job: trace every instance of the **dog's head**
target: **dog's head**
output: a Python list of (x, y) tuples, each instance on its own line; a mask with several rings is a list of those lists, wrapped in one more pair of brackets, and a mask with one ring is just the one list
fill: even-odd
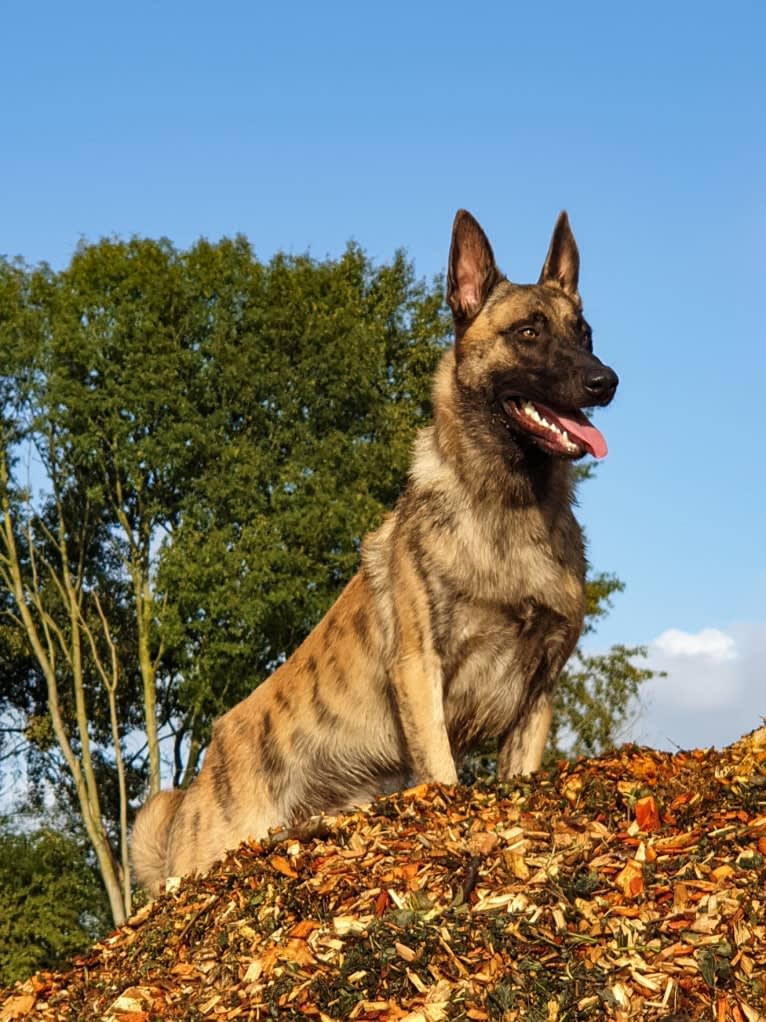
[(609, 404), (615, 392), (619, 377), (592, 353), (591, 331), (582, 314), (582, 305), (578, 290), (579, 252), (565, 212), (559, 215), (538, 284), (514, 285), (498, 271), (490, 243), (476, 219), (463, 209), (455, 217), (449, 261), (447, 297), (455, 320), (457, 385), (470, 404), (483, 406), (507, 438), (522, 445), (531, 444), (550, 454), (565, 458), (579, 458), (588, 452), (599, 459), (607, 453), (604, 437), (583, 414), (581, 409)]

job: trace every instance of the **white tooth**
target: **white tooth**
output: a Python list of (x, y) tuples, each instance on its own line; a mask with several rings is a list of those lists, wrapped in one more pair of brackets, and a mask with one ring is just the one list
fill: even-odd
[(547, 421), (530, 402), (526, 402), (525, 406), (525, 410), (530, 417), (536, 422), (545, 426), (549, 425)]

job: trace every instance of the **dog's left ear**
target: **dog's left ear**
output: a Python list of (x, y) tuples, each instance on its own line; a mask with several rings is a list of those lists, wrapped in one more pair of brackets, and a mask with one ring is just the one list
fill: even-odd
[(579, 271), (579, 254), (575, 239), (570, 226), (567, 213), (563, 210), (559, 216), (554, 229), (548, 252), (539, 280), (539, 284), (555, 284), (571, 297), (579, 299), (578, 287)]

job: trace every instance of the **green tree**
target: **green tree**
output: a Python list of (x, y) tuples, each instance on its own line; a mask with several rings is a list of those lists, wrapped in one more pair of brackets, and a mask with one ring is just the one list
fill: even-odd
[[(581, 755), (594, 756), (624, 739), (624, 732), (640, 712), (640, 691), (643, 683), (655, 675), (643, 662), (647, 650), (640, 646), (630, 647), (618, 643), (604, 653), (585, 652), (581, 642), (562, 673), (556, 695), (554, 713), (545, 762)], [(624, 583), (611, 574), (602, 573), (591, 577), (587, 584), (587, 612), (584, 637), (596, 631), (598, 621), (609, 612), (614, 594), (624, 591)]]
[[(244, 239), (200, 244), (181, 254), (168, 244), (137, 239), (82, 247), (64, 272), (0, 263), (1, 436), (0, 459), (0, 579), (2, 583), (0, 655), (14, 664), (0, 698), (27, 742), (38, 776), (57, 776), (56, 791), (68, 793), (82, 818), (117, 922), (131, 911), (126, 838), (137, 778), (144, 776), (150, 791), (159, 785), (159, 736), (163, 728), (174, 735), (179, 774), (190, 776), (212, 715), (226, 708), (293, 647), (353, 570), (361, 537), (389, 504), (401, 480), (414, 427), (427, 412), (429, 381), (446, 328), (439, 287), (417, 281), (403, 254), (379, 268), (353, 245), (339, 260), (276, 259), (261, 265)], [(145, 735), (145, 756), (127, 755), (127, 740)], [(24, 470), (34, 458), (37, 479)]]
[[(187, 415), (184, 333), (175, 253), (168, 244), (137, 241), (84, 246), (61, 274), (4, 263), (0, 269), (0, 345), (3, 355), (2, 450), (0, 454), (0, 576), (7, 594), (5, 628), (19, 632), (40, 678), (53, 739), (45, 751), (55, 750), (69, 780), (118, 922), (129, 913), (131, 897), (127, 844), (130, 789), (123, 739), (136, 726), (146, 734), (149, 790), (158, 790), (160, 779), (156, 674), (162, 657), (161, 610), (155, 603), (152, 579), (153, 549), (161, 530), (173, 524), (177, 506), (175, 484), (185, 467)], [(35, 458), (43, 492), (36, 494), (24, 477), (22, 455)], [(107, 805), (112, 786), (118, 795)]]
[(8, 985), (31, 974), (36, 970), (56, 968), (108, 930), (110, 914), (108, 902), (83, 842), (68, 832), (44, 828), (15, 833), (8, 819), (0, 819), (0, 985)]

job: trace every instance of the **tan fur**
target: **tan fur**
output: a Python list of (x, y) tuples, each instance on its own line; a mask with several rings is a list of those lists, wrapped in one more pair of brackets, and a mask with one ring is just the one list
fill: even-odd
[(413, 782), (457, 780), (456, 761), (475, 743), (490, 736), (499, 738), (498, 773), (501, 779), (538, 768), (549, 727), (553, 686), (581, 631), (584, 607), (584, 561), (582, 536), (571, 510), (572, 469), (568, 460), (543, 453), (506, 426), (491, 382), (530, 357), (530, 346), (517, 350), (502, 333), (522, 315), (543, 313), (559, 347), (567, 343), (580, 308), (576, 287), (576, 248), (569, 234), (552, 243), (540, 285), (513, 286), (500, 275), (483, 232), (468, 214), (458, 214), (454, 231), (449, 295), (456, 321), (456, 348), (445, 355), (434, 381), (434, 423), (417, 437), (408, 486), (391, 515), (365, 540), (361, 568), (329, 612), (288, 661), (247, 698), (218, 721), (201, 772), (186, 792), (161, 793), (138, 816), (132, 838), (136, 877), (154, 894), (167, 876), (202, 871), (245, 838), (262, 838), (273, 827), (364, 802)]

